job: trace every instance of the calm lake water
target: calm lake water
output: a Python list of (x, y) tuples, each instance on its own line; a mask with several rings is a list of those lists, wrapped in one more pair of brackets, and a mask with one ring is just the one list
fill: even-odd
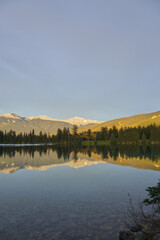
[(28, 240), (32, 239), (41, 240), (47, 239), (52, 240), (78, 240), (82, 239), (99, 240), (118, 240), (119, 229), (123, 226), (124, 211), (128, 208), (128, 193), (130, 193), (135, 204), (144, 199), (146, 195), (145, 188), (149, 186), (155, 185), (160, 177), (160, 148), (156, 146), (139, 148), (135, 146), (121, 147), (74, 148), (70, 147), (38, 146), (31, 147), (0, 147), (0, 240)]

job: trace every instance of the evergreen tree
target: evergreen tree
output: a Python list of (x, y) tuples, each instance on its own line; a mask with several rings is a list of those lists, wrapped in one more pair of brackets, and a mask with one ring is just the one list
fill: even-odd
[(117, 140), (114, 134), (112, 132), (110, 139), (110, 144), (112, 145), (117, 144)]
[(72, 132), (74, 139), (75, 141), (77, 139), (78, 133), (78, 126), (77, 125), (73, 125)]
[(58, 127), (56, 138), (58, 143), (59, 142), (62, 140), (62, 130), (59, 128)]
[(91, 129), (88, 129), (87, 133), (89, 141), (90, 140), (92, 139), (91, 136)]
[(119, 132), (118, 133), (118, 141), (120, 144), (125, 143), (125, 137), (123, 128), (120, 128)]
[(1, 130), (0, 132), (0, 143), (2, 144), (4, 140), (4, 134)]
[(146, 136), (144, 132), (143, 131), (142, 140), (141, 142), (143, 146), (144, 145), (146, 144)]
[(100, 132), (101, 136), (101, 140), (105, 140), (104, 141), (108, 139), (108, 132), (107, 128), (102, 127)]

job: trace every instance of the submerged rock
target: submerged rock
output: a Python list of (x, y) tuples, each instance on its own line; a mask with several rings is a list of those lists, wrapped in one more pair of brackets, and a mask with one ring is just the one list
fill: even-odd
[[(121, 230), (119, 234), (119, 240), (141, 240), (145, 239), (145, 236), (143, 232), (142, 231), (136, 232), (134, 232), (130, 230)], [(156, 240), (160, 240), (160, 239), (154, 239)]]
[(141, 240), (145, 239), (145, 236), (143, 232), (139, 231), (140, 232), (136, 232), (135, 235), (135, 240)]
[(119, 240), (135, 240), (135, 236), (134, 232), (133, 232), (129, 230), (121, 230), (119, 233)]
[(158, 234), (156, 234), (153, 239), (154, 240), (160, 240), (160, 233)]

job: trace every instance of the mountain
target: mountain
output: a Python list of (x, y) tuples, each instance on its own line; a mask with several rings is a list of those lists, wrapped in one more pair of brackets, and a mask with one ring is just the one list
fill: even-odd
[(86, 126), (95, 124), (100, 122), (98, 121), (87, 119), (75, 117), (76, 118), (71, 118), (67, 120), (64, 120), (54, 119), (44, 115), (27, 117), (21, 117), (14, 113), (8, 113), (4, 114), (0, 114), (0, 130), (4, 131), (8, 131), (7, 132), (11, 130), (16, 131), (16, 133), (24, 132), (28, 133), (34, 129), (37, 135), (40, 131), (48, 133), (56, 133), (58, 128), (62, 129), (65, 127), (71, 129), (72, 129), (73, 125), (73, 124), (77, 124), (79, 126)]
[(41, 117), (33, 117), (27, 118), (21, 117), (13, 113), (6, 113), (8, 114), (4, 114), (0, 115), (0, 130), (4, 131), (8, 131), (7, 132), (11, 130), (16, 131), (16, 133), (24, 132), (28, 133), (34, 129), (36, 134), (38, 134), (40, 131), (48, 133), (56, 133), (57, 129), (59, 128), (63, 129), (64, 127), (68, 128), (72, 128), (72, 125), (69, 123), (57, 120), (49, 120), (49, 116), (48, 118)]
[(160, 125), (160, 111), (157, 112), (149, 113), (145, 114), (135, 115), (134, 116), (121, 118), (104, 122), (93, 120), (77, 117), (70, 118), (65, 120), (54, 119), (44, 115), (27, 117), (21, 117), (14, 113), (10, 113), (2, 114), (0, 116), (0, 130), (9, 132), (7, 131), (13, 130), (17, 132), (15, 133), (25, 132), (27, 133), (34, 129), (37, 135), (40, 131), (48, 133), (56, 133), (58, 128), (64, 129), (63, 128), (65, 127), (71, 129), (75, 123), (79, 128), (79, 132), (86, 131), (90, 128), (93, 131), (99, 131), (103, 127), (111, 128), (114, 124), (117, 128), (124, 127), (147, 126), (147, 125), (152, 124)]
[(14, 113), (8, 113), (4, 114), (1, 114), (0, 117), (4, 118), (15, 119), (23, 119), (21, 117)]
[(4, 131), (7, 130), (5, 131), (13, 130), (17, 132), (18, 133), (22, 131), (25, 132), (29, 132), (29, 129), (32, 129), (32, 125), (31, 127), (28, 122), (23, 118), (15, 114), (11, 113), (6, 113), (8, 114), (4, 114), (0, 115), (0, 130)]
[(41, 115), (37, 116), (31, 116), (24, 119), (29, 120), (33, 120), (37, 119), (46, 120), (55, 121), (59, 121), (61, 120), (51, 118), (45, 115)]
[(35, 116), (27, 117), (26, 120), (32, 120), (39, 119), (43, 120), (58, 121), (69, 123), (73, 125), (82, 126), (97, 124), (102, 123), (104, 122), (100, 121), (88, 119), (77, 117), (70, 118), (65, 120), (54, 119), (49, 117), (45, 115), (38, 115), (40, 116)]
[(141, 114), (128, 117), (121, 118), (104, 122), (103, 123), (94, 125), (89, 127), (87, 126), (79, 129), (79, 131), (87, 131), (89, 128), (93, 131), (100, 131), (102, 127), (112, 128), (114, 124), (117, 128), (125, 127), (146, 126), (152, 124), (160, 125), (160, 111), (158, 111), (156, 112), (144, 114)]
[(79, 128), (79, 126), (92, 125), (96, 124), (103, 123), (102, 121), (93, 120), (77, 117), (72, 117), (74, 118), (70, 118), (68, 119), (63, 121), (70, 123), (70, 124), (74, 124), (78, 126)]

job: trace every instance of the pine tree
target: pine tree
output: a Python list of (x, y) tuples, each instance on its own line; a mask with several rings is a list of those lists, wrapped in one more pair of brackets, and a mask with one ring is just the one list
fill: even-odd
[(112, 132), (110, 139), (110, 144), (112, 145), (117, 144), (117, 140), (114, 134)]
[(142, 145), (145, 145), (146, 143), (146, 136), (144, 132), (142, 136), (142, 142), (141, 140)]
[(87, 134), (90, 141), (91, 139), (91, 129), (88, 129)]
[(77, 125), (73, 125), (72, 132), (72, 133), (74, 140), (76, 140), (78, 135), (78, 126)]
[(125, 137), (123, 128), (120, 128), (119, 132), (118, 133), (118, 141), (120, 144), (125, 143)]
[(59, 128), (57, 131), (57, 136), (56, 134), (57, 142), (60, 142), (62, 139), (62, 130)]

